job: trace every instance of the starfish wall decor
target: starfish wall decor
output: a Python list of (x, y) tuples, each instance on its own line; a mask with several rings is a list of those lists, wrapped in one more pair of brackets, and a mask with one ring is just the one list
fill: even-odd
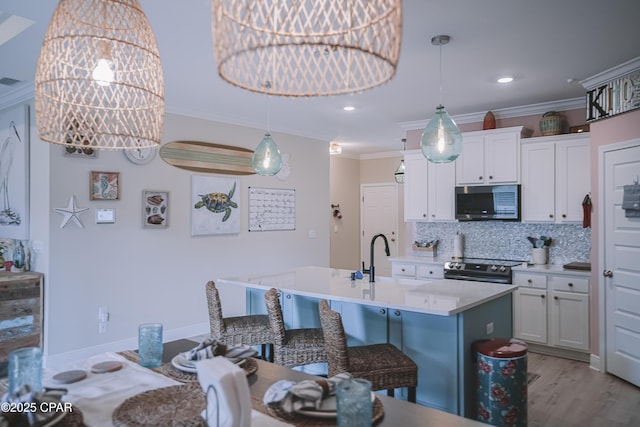
[(74, 195), (72, 195), (66, 208), (54, 208), (55, 211), (64, 215), (64, 218), (61, 224), (60, 228), (64, 228), (72, 220), (79, 228), (84, 228), (83, 224), (81, 223), (79, 215), (90, 209), (88, 208), (79, 208), (76, 203), (76, 199)]

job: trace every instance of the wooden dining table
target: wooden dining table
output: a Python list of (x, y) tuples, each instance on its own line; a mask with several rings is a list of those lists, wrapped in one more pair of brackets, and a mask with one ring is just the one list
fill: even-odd
[[(384, 417), (374, 426), (385, 427), (395, 427), (399, 426), (410, 427), (440, 426), (445, 427), (478, 427), (487, 425), (480, 422), (449, 413), (390, 397), (376, 392), (376, 396), (383, 405)], [(317, 378), (312, 375), (262, 360), (257, 358), (258, 370), (253, 374), (248, 376), (250, 394), (253, 401), (261, 401), (266, 390), (276, 381), (284, 379), (294, 381)], [(164, 347), (163, 362), (169, 362), (177, 354), (193, 348), (197, 343), (190, 340), (184, 339), (166, 343)]]

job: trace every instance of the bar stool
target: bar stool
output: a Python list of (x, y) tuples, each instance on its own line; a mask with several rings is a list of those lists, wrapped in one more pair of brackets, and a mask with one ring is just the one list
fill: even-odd
[(286, 330), (284, 324), (281, 306), (277, 289), (271, 288), (264, 296), (272, 332), (274, 336), (274, 363), (287, 367), (292, 367), (316, 363), (327, 362), (323, 333), (321, 328), (292, 329)]
[(266, 351), (268, 345), (269, 349), (269, 359), (272, 359), (274, 337), (269, 324), (269, 319), (267, 315), (249, 315), (223, 318), (223, 316), (219, 292), (213, 280), (206, 283), (206, 293), (208, 305), (211, 336), (216, 339), (228, 345), (235, 345), (239, 344), (250, 345), (261, 345), (261, 353), (263, 358), (267, 360)]
[(357, 378), (362, 378), (370, 381), (372, 385), (372, 390), (387, 390), (387, 394), (393, 397), (395, 388), (408, 387), (408, 401), (415, 403), (416, 399), (417, 376), (418, 368), (414, 361), (393, 345), (387, 343), (348, 347), (346, 336), (340, 313), (330, 309), (326, 300), (321, 300), (319, 304), (319, 311), (328, 359), (328, 376), (330, 377), (342, 372), (348, 372)]

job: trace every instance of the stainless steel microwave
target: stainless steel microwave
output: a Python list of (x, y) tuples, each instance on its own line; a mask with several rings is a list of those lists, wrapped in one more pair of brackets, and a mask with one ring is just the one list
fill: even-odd
[(501, 220), (508, 221), (520, 221), (521, 217), (521, 190), (520, 185), (491, 185), (487, 186), (459, 186), (455, 188), (455, 205), (456, 219), (463, 221)]

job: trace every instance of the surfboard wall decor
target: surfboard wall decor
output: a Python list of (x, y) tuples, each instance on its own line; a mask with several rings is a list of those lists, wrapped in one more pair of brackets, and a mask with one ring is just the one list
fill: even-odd
[(170, 165), (183, 169), (196, 172), (225, 174), (234, 175), (249, 175), (255, 173), (252, 164), (252, 159), (253, 151), (245, 148), (203, 142), (195, 141), (174, 141), (166, 144), (161, 147), (159, 153), (162, 159)]

